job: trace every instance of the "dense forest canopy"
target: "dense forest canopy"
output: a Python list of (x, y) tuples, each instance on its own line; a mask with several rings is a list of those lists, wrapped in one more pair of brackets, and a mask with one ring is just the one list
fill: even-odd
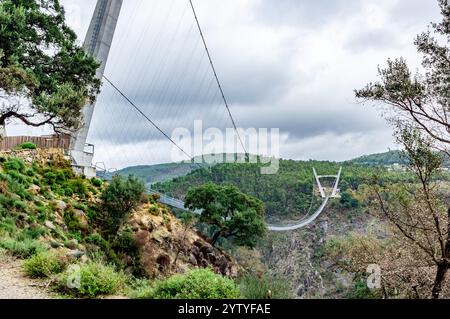
[[(219, 184), (229, 184), (237, 186), (242, 192), (252, 195), (265, 202), (267, 218), (272, 218), (302, 216), (310, 211), (311, 203), (315, 201), (316, 196), (314, 192), (315, 182), (313, 174), (313, 166), (320, 175), (336, 174), (342, 164), (343, 168), (340, 185), (341, 193), (352, 190), (357, 190), (361, 185), (372, 183), (376, 176), (379, 181), (394, 183), (401, 181), (412, 181), (414, 176), (402, 171), (389, 171), (385, 168), (350, 163), (344, 163), (309, 161), (280, 160), (280, 169), (277, 175), (261, 175), (260, 170), (260, 164), (219, 164), (209, 168), (194, 171), (185, 176), (176, 178), (171, 181), (154, 184), (153, 189), (177, 198), (183, 198), (189, 188), (211, 182)], [(439, 178), (449, 178), (443, 175)]]

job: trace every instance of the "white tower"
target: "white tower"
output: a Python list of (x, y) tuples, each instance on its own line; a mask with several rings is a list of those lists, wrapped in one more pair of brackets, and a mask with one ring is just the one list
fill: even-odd
[[(101, 65), (98, 69), (96, 74), (97, 78), (102, 79), (106, 65), (121, 9), (123, 0), (98, 0), (84, 43), (85, 50), (99, 61)], [(95, 106), (95, 103), (86, 105), (83, 109), (83, 125), (80, 129), (73, 137), (71, 142), (70, 153), (75, 171), (88, 177), (96, 177), (96, 170), (92, 163), (94, 154), (93, 145), (87, 145), (86, 142)]]

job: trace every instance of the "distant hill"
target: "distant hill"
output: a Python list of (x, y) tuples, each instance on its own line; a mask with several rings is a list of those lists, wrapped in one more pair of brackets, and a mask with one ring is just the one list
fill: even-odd
[[(213, 162), (214, 157), (216, 159), (221, 156), (225, 157), (227, 155), (224, 154), (213, 157), (210, 155), (204, 155), (201, 161), (197, 161), (201, 157), (195, 157), (194, 160), (199, 163), (183, 162), (171, 163), (152, 165), (145, 165), (128, 167), (112, 173), (107, 173), (106, 176), (100, 176), (109, 179), (113, 176), (118, 174), (124, 176), (133, 175), (138, 177), (144, 181), (145, 183), (149, 185), (171, 180), (178, 177), (184, 176), (195, 170), (206, 168), (216, 164), (208, 164)], [(236, 160), (244, 161), (245, 155), (243, 154), (234, 155)]]
[(356, 164), (360, 164), (378, 166), (392, 165), (397, 163), (402, 165), (406, 165), (408, 163), (408, 159), (403, 155), (402, 151), (398, 150), (393, 150), (388, 152), (375, 154), (365, 155), (354, 159), (348, 162)]
[(206, 164), (184, 163), (169, 163), (167, 164), (149, 165), (137, 166), (129, 167), (118, 171), (113, 173), (109, 173), (107, 177), (111, 177), (117, 174), (125, 176), (132, 175), (136, 176), (143, 180), (147, 184), (152, 184), (166, 181), (182, 176), (186, 175), (194, 170), (207, 166)]
[[(408, 157), (400, 150), (393, 150), (388, 152), (368, 155), (365, 155), (352, 160), (348, 161), (348, 163), (356, 164), (360, 164), (374, 166), (384, 166), (396, 164), (404, 165), (408, 165)], [(450, 159), (443, 152), (443, 166), (448, 168), (450, 165)]]

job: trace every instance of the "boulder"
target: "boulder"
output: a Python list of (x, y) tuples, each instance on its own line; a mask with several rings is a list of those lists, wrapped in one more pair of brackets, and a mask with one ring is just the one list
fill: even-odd
[(204, 243), (206, 244), (202, 244), (204, 245), (200, 247), (200, 251), (202, 252), (205, 257), (209, 254), (214, 254), (214, 249), (210, 244)]
[(44, 222), (44, 226), (51, 230), (56, 230), (56, 229), (55, 225), (50, 221), (48, 220)]
[(85, 256), (85, 252), (78, 250), (72, 250), (68, 252), (68, 256), (71, 256), (77, 258), (75, 259), (79, 259), (83, 256)]
[(76, 209), (74, 210), (73, 211), (73, 215), (77, 221), (79, 226), (81, 230), (86, 231), (89, 229), (89, 224), (88, 219), (85, 213), (81, 210)]
[(198, 259), (198, 258), (200, 255), (200, 250), (197, 246), (193, 246), (191, 249), (192, 254)]
[(31, 185), (28, 189), (28, 190), (31, 194), (35, 195), (35, 196), (39, 194), (41, 189), (39, 186), (35, 185)]
[(211, 262), (213, 265), (216, 262), (217, 258), (213, 253), (208, 253), (206, 256), (210, 263)]
[(220, 271), (223, 275), (226, 275), (227, 273), (227, 269), (229, 268), (229, 264), (227, 258), (223, 255), (217, 259), (215, 263), (215, 267), (216, 265)]
[(198, 266), (198, 262), (196, 256), (195, 256), (192, 254), (190, 254), (189, 257), (189, 263), (195, 266)]
[(51, 247), (57, 249), (55, 248), (59, 248), (63, 246), (64, 245), (54, 240), (52, 240), (51, 239), (50, 244)]
[(53, 203), (55, 203), (55, 207), (58, 211), (62, 212), (67, 208), (67, 204), (63, 201), (61, 200), (57, 200)]
[(74, 250), (78, 248), (78, 241), (75, 239), (73, 239), (65, 243), (65, 246), (70, 249)]
[(89, 260), (89, 258), (84, 254), (79, 258), (80, 260), (80, 262), (84, 264), (88, 262)]

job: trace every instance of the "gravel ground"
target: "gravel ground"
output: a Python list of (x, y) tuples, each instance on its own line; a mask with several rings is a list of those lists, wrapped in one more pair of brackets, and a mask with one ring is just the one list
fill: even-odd
[(28, 278), (24, 276), (21, 266), (21, 261), (7, 257), (0, 257), (0, 299), (52, 299), (52, 295), (45, 289), (46, 284), (45, 282)]

